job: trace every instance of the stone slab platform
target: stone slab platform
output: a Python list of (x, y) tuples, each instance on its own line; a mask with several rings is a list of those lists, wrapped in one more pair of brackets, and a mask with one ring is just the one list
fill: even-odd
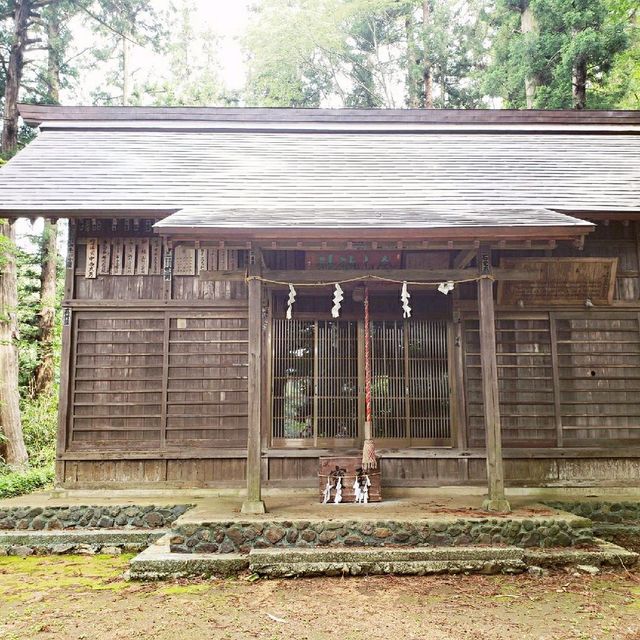
[(525, 549), (523, 559), (528, 565), (539, 566), (545, 568), (555, 568), (584, 565), (627, 569), (638, 564), (639, 554), (607, 541), (594, 537), (595, 548), (585, 549)]
[(148, 580), (235, 575), (247, 571), (260, 576), (280, 578), (326, 575), (330, 576), (392, 574), (398, 575), (522, 573), (532, 567), (546, 567), (551, 568), (583, 565), (627, 568), (637, 562), (638, 556), (612, 544), (598, 540), (590, 550), (570, 549), (552, 549), (528, 550), (512, 546), (466, 547), (373, 548), (287, 549), (254, 549), (248, 554), (176, 554), (169, 551), (169, 536), (164, 536), (131, 561), (130, 579)]
[(232, 576), (249, 569), (249, 559), (247, 555), (237, 554), (179, 554), (171, 553), (169, 547), (169, 535), (166, 535), (156, 541), (130, 561), (129, 578), (135, 580), (156, 580), (195, 577)]
[(353, 575), (380, 575), (384, 574), (413, 575), (470, 573), (495, 574), (506, 573), (511, 574), (523, 572), (528, 568), (523, 559), (523, 550), (516, 547), (477, 547), (433, 548), (372, 549), (307, 549), (297, 550), (253, 549), (249, 555), (249, 570), (259, 575), (272, 578)]
[(157, 529), (152, 531), (148, 530), (135, 530), (127, 529), (123, 530), (111, 529), (97, 530), (88, 530), (28, 531), (12, 531), (0, 532), (0, 555), (15, 555), (19, 556), (82, 553), (90, 554), (103, 552), (114, 553), (120, 553), (124, 552), (137, 553), (167, 534), (167, 530)]

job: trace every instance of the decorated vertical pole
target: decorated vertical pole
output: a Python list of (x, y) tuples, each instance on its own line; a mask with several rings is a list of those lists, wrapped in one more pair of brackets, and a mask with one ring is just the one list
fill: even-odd
[(370, 344), (371, 340), (370, 331), (369, 294), (368, 287), (365, 287), (364, 296), (364, 332), (365, 346), (364, 350), (365, 364), (365, 411), (364, 434), (362, 465), (365, 470), (373, 469), (377, 467), (377, 461), (375, 447), (373, 440), (372, 417), (371, 371), (371, 361)]

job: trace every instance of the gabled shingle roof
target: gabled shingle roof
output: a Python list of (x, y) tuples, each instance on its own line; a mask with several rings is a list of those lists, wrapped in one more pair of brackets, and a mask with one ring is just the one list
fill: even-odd
[[(336, 116), (330, 126), (312, 118), (300, 129), (290, 130), (290, 122), (253, 124), (246, 130), (229, 130), (223, 118), (209, 117), (208, 122), (149, 120), (149, 109), (144, 110), (143, 123), (129, 120), (92, 121), (85, 108), (83, 117), (62, 121), (60, 107), (51, 109), (56, 121), (44, 124), (38, 137), (0, 171), (0, 214), (41, 213), (64, 215), (105, 211), (178, 213), (158, 225), (167, 229), (169, 225), (218, 227), (287, 226), (293, 228), (413, 227), (430, 228), (442, 224), (468, 226), (578, 225), (579, 221), (551, 212), (640, 212), (640, 136), (632, 133), (640, 118), (612, 119), (613, 124), (572, 124), (570, 131), (558, 120), (522, 132), (509, 111), (507, 130), (500, 123), (450, 124), (446, 132), (438, 129), (438, 123), (412, 122), (404, 112), (402, 122), (363, 128)], [(96, 110), (95, 117), (104, 117), (104, 110)], [(366, 113), (357, 119), (366, 123)]]

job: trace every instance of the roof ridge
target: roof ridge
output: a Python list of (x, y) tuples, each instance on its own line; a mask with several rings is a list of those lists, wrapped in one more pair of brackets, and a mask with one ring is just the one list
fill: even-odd
[(20, 114), (27, 124), (37, 127), (45, 121), (53, 122), (128, 121), (200, 122), (289, 123), (408, 123), (435, 124), (507, 124), (556, 125), (640, 124), (640, 110), (525, 110), (503, 109), (357, 109), (342, 108), (338, 109), (255, 107), (153, 107), (73, 106), (19, 104)]

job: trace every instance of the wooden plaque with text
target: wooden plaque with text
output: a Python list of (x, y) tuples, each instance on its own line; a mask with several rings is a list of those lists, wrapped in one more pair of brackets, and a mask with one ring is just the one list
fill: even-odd
[(583, 305), (588, 298), (595, 306), (612, 304), (613, 299), (618, 258), (502, 258), (500, 265), (504, 269), (532, 270), (532, 281), (503, 281), (499, 283), (497, 301), (499, 305), (514, 306), (521, 304), (525, 306), (546, 306)]

